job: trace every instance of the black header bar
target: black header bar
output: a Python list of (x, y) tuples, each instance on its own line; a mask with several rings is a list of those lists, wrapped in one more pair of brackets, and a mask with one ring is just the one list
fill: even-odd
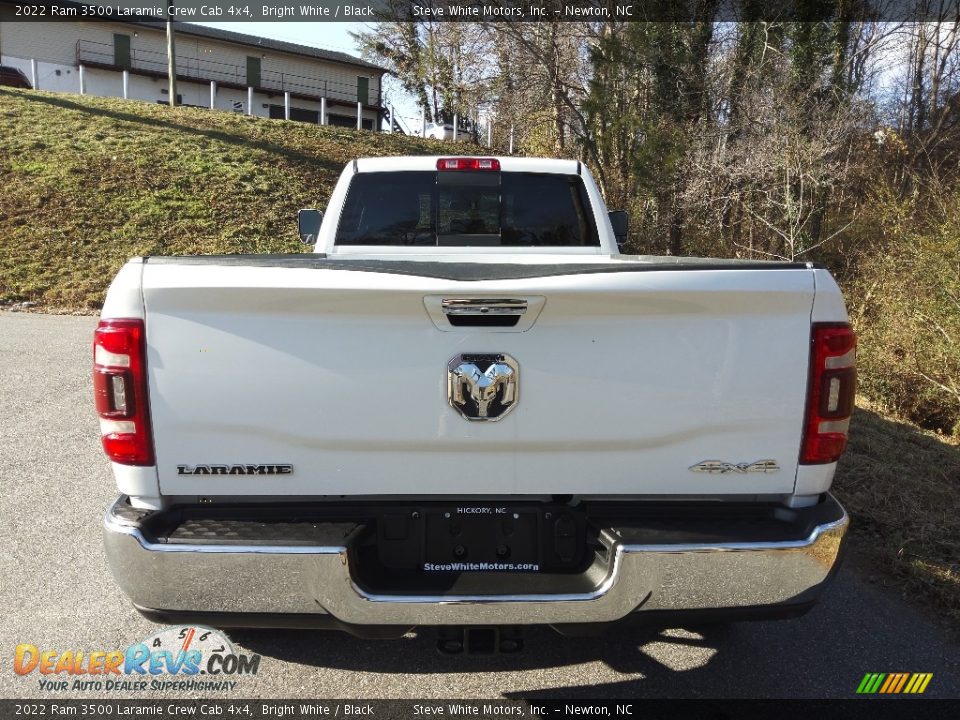
[[(960, 17), (960, 0), (458, 0), (177, 0), (172, 7), (173, 19), (188, 22), (372, 22), (401, 19), (413, 21), (450, 22), (571, 22), (590, 23), (625, 22), (688, 22), (709, 19), (715, 22), (761, 21), (770, 22), (823, 22), (840, 20), (889, 22), (904, 21), (952, 21)], [(19, 22), (42, 21), (115, 20), (143, 22), (165, 20), (168, 12), (166, 0), (36, 0), (0, 0), (0, 19)]]

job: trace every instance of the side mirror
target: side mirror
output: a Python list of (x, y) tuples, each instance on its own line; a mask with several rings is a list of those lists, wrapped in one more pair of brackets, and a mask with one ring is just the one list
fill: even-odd
[(609, 217), (617, 243), (618, 249), (622, 251), (625, 244), (626, 245), (629, 226), (629, 215), (626, 211), (620, 210), (615, 210), (608, 213)]
[(298, 230), (301, 241), (306, 244), (311, 245), (316, 243), (323, 216), (321, 211), (311, 208), (298, 210)]

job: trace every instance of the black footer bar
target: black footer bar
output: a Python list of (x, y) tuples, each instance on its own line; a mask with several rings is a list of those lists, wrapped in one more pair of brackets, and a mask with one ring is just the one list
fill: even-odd
[(277, 700), (212, 698), (208, 699), (145, 698), (140, 700), (122, 699), (43, 699), (31, 700), (0, 700), (0, 718), (38, 719), (63, 718), (156, 718), (163, 720), (194, 718), (205, 720), (245, 720), (331, 718), (354, 720), (361, 718), (475, 718), (480, 719), (525, 718), (618, 718), (628, 720), (749, 720), (764, 718), (779, 720), (820, 720), (860, 718), (879, 720), (906, 718), (960, 718), (960, 700), (942, 700), (917, 698), (828, 700), (747, 700), (585, 699), (413, 700), (319, 700), (285, 699)]

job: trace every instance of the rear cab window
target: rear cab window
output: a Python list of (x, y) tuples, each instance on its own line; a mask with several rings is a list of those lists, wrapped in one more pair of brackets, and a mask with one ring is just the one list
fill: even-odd
[(352, 178), (337, 228), (335, 242), (336, 246), (412, 246), (455, 247), (488, 246), (521, 247), (596, 247), (600, 244), (596, 226), (586, 189), (580, 176), (553, 173), (469, 171), (393, 171), (360, 173)]

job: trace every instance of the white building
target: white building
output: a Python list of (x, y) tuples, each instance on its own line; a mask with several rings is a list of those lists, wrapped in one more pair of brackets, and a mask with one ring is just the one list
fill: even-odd
[[(381, 99), (383, 68), (346, 54), (185, 23), (175, 22), (178, 103), (277, 118), (285, 117), (285, 93), (290, 93), (290, 119), (319, 123), (322, 106), (329, 124), (356, 128), (359, 102), (363, 128), (376, 129), (384, 112)], [(0, 0), (0, 65), (19, 69), (36, 89), (138, 99), (150, 102), (169, 103), (165, 22), (82, 21), (15, 21), (13, 6)]]

